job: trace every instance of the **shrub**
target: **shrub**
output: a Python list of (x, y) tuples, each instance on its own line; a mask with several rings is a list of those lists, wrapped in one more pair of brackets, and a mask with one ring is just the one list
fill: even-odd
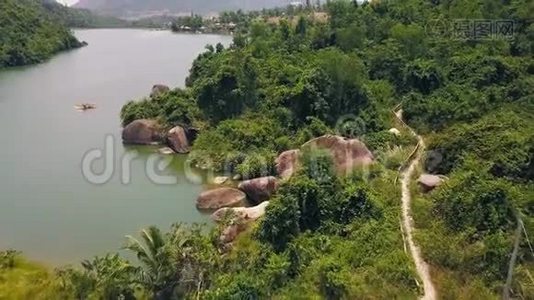
[(0, 254), (0, 269), (10, 269), (15, 267), (15, 262), (16, 258), (20, 255), (20, 252), (13, 250), (7, 250), (5, 251), (1, 251)]
[(256, 152), (248, 154), (242, 162), (238, 164), (235, 169), (237, 173), (241, 175), (243, 179), (249, 179), (266, 176), (275, 175), (275, 166), (274, 164), (276, 156), (274, 153), (265, 151), (263, 152)]
[(159, 119), (164, 124), (170, 127), (174, 125), (191, 126), (195, 126), (199, 125), (200, 113), (195, 103), (185, 91), (177, 89), (167, 93), (159, 95), (151, 99), (144, 99), (140, 101), (130, 101), (121, 109), (121, 115), (122, 125), (125, 126), (131, 122), (138, 119)]
[(452, 127), (432, 138), (428, 146), (429, 150), (437, 151), (442, 157), (441, 161), (432, 172), (448, 173), (456, 166), (460, 166), (468, 154), (490, 165), (490, 170), (495, 176), (516, 178), (531, 179), (529, 169), (532, 162), (534, 131), (531, 120), (513, 112), (507, 111), (489, 115), (472, 124), (459, 124)]

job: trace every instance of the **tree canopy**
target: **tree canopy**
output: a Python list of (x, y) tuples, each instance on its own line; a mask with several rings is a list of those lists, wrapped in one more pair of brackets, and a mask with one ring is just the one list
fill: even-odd
[(70, 30), (56, 18), (44, 7), (48, 4), (40, 0), (2, 0), (0, 3), (0, 68), (31, 64), (40, 62), (50, 57), (57, 52), (82, 46), (81, 44), (73, 35)]
[[(425, 164), (416, 172), (430, 172), (449, 179), (428, 195), (412, 186), (416, 242), (430, 265), (439, 296), (445, 299), (498, 299), (504, 285), (519, 218), (524, 224), (523, 232), (534, 237), (533, 117), (534, 77), (533, 1), (524, 0), (444, 1), (408, 0), (404, 1), (330, 1), (316, 10), (292, 9), (251, 14), (229, 13), (223, 17), (247, 19), (235, 32), (232, 46), (208, 45), (193, 63), (184, 88), (124, 105), (121, 115), (123, 125), (142, 118), (156, 119), (166, 127), (178, 125), (199, 130), (189, 158), (199, 165), (248, 177), (274, 175), (274, 158), (284, 150), (296, 149), (313, 137), (334, 133), (366, 142), (377, 159), (371, 167), (341, 177), (334, 173), (331, 155), (302, 149), (299, 171), (283, 183), (271, 199), (264, 217), (236, 239), (231, 250), (222, 248), (218, 238), (222, 228), (203, 230), (196, 227), (173, 226), (167, 234), (152, 227), (141, 233), (142, 242), (132, 238), (126, 247), (136, 255), (140, 263), (131, 268), (117, 268), (129, 272), (125, 282), (121, 275), (112, 280), (106, 274), (107, 266), (125, 266), (116, 256), (100, 257), (78, 269), (66, 269), (57, 276), (65, 283), (60, 292), (98, 298), (110, 291), (128, 299), (133, 291), (159, 299), (201, 298), (206, 299), (307, 298), (312, 299), (417, 298), (421, 290), (411, 257), (405, 252), (404, 234), (398, 224), (401, 218), (400, 191), (397, 176), (417, 143), (391, 112), (396, 107), (402, 108), (406, 123), (423, 135), (428, 145)], [(521, 238), (512, 289), (514, 298), (534, 299), (532, 284), (533, 254), (528, 239)], [(476, 36), (474, 32), (460, 32), (455, 22), (469, 22), (474, 27), (476, 19), (493, 23), (492, 36)], [(512, 33), (496, 26), (498, 21), (513, 21)], [(395, 126), (402, 130), (398, 136), (387, 131)]]

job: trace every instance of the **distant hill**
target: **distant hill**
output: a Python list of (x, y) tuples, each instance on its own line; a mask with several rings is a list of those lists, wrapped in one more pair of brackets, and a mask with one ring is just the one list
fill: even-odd
[(72, 34), (69, 28), (50, 11), (46, 8), (47, 2), (36, 0), (0, 0), (0, 68), (23, 65), (41, 62), (56, 53), (60, 51), (78, 47), (82, 45)]
[(86, 8), (98, 12), (116, 16), (140, 16), (161, 13), (176, 14), (193, 13), (203, 14), (228, 10), (257, 10), (282, 6), (286, 6), (293, 1), (285, 0), (227, 0), (223, 1), (219, 0), (154, 0), (150, 1), (144, 0), (81, 0), (73, 6), (79, 8)]
[(91, 11), (87, 9), (68, 7), (61, 4), (53, 0), (42, 0), (44, 8), (55, 18), (67, 26), (75, 28), (103, 28), (126, 27), (130, 26), (129, 22), (112, 16), (104, 16)]

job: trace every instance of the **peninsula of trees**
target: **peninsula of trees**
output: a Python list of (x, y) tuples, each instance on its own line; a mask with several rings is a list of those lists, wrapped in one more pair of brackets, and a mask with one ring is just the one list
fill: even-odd
[(24, 65), (38, 63), (49, 58), (54, 54), (58, 52), (82, 46), (83, 44), (76, 39), (70, 30), (47, 9), (48, 1), (38, 0), (2, 0), (0, 3), (0, 68)]
[[(190, 158), (197, 166), (225, 171), (243, 178), (278, 176), (275, 159), (285, 151), (300, 150), (298, 170), (284, 180), (271, 196), (264, 216), (247, 228), (229, 245), (220, 245), (227, 224), (207, 230), (197, 226), (175, 225), (167, 231), (152, 227), (143, 231), (139, 240), (130, 238), (124, 246), (139, 259), (134, 263), (112, 254), (86, 261), (78, 268), (63, 268), (54, 273), (41, 270), (41, 281), (32, 281), (16, 270), (29, 270), (28, 263), (14, 252), (5, 252), (0, 258), (2, 272), (30, 285), (0, 284), (0, 295), (26, 295), (53, 298), (114, 299), (418, 299), (423, 292), (411, 255), (406, 250), (406, 233), (402, 228), (400, 172), (424, 145), (413, 137), (410, 127), (422, 137), (427, 147), (416, 175), (425, 174), (441, 179), (440, 186), (411, 186), (415, 242), (420, 247), (440, 299), (499, 299), (505, 292), (518, 299), (534, 299), (534, 254), (531, 243), (534, 227), (534, 3), (528, 0), (450, 0), (444, 1), (406, 0), (402, 1), (331, 1), (314, 11), (306, 9), (279, 16), (258, 16), (238, 28), (232, 46), (212, 45), (193, 62), (185, 88), (166, 91), (145, 99), (130, 102), (122, 108), (121, 117), (124, 127), (144, 119), (166, 130), (178, 126), (199, 132), (192, 144)], [(361, 140), (372, 153), (373, 163), (365, 169), (356, 168), (346, 175), (336, 171), (335, 157), (324, 151), (309, 151), (301, 146), (310, 140), (328, 134), (338, 134), (343, 141)], [(477, 30), (480, 21), (486, 22), (486, 31)]]

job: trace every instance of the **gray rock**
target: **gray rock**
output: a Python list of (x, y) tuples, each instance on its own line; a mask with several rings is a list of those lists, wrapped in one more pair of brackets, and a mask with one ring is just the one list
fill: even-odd
[(179, 126), (176, 126), (169, 131), (167, 135), (167, 143), (175, 152), (184, 154), (190, 152), (190, 144), (186, 131), (183, 127)]
[(237, 189), (233, 188), (224, 187), (206, 191), (200, 194), (197, 200), (196, 208), (203, 209), (209, 209), (213, 210), (218, 209), (224, 207), (228, 207), (237, 206), (244, 203), (246, 199), (246, 195), (241, 191)]
[(157, 121), (153, 120), (144, 119), (140, 119), (132, 122), (125, 127), (122, 132), (122, 139), (124, 143), (129, 144), (136, 144), (145, 145), (156, 144), (161, 143), (162, 139), (162, 130), (160, 126)]
[(240, 233), (246, 230), (249, 224), (255, 221), (264, 215), (269, 202), (267, 201), (253, 207), (223, 208), (219, 209), (212, 215), (212, 219), (216, 222), (221, 222), (227, 215), (231, 218), (228, 226), (224, 229), (219, 238), (220, 242), (224, 245), (226, 245), (234, 241)]
[(277, 157), (275, 161), (277, 173), (281, 178), (286, 179), (292, 176), (296, 171), (298, 167), (298, 159), (300, 154), (300, 150), (296, 149), (288, 150), (282, 153)]
[(152, 88), (151, 92), (150, 97), (153, 98), (157, 96), (170, 91), (170, 89), (168, 86), (161, 84), (155, 84)]
[(225, 245), (230, 243), (234, 241), (238, 235), (242, 230), (242, 226), (240, 226), (236, 224), (232, 224), (228, 226), (222, 231), (222, 232), (219, 238), (220, 242)]
[(269, 201), (265, 201), (256, 206), (250, 207), (227, 207), (221, 208), (214, 212), (211, 216), (212, 220), (216, 222), (220, 222), (224, 220), (226, 216), (230, 216), (233, 223), (245, 224), (249, 222), (255, 221), (261, 217), (265, 214), (266, 208), (269, 204)]
[(444, 177), (439, 175), (426, 174), (422, 174), (417, 181), (423, 190), (424, 192), (428, 192), (434, 189), (442, 184), (444, 180)]
[(328, 150), (332, 156), (333, 161), (337, 172), (342, 175), (346, 175), (352, 172), (355, 167), (362, 166), (366, 166), (372, 164), (374, 161), (374, 157), (370, 150), (366, 146), (365, 144), (357, 139), (349, 139), (341, 136), (329, 135), (326, 135), (312, 139), (302, 146), (303, 148), (308, 147), (312, 148)]
[(267, 176), (269, 177), (264, 177), (248, 180), (241, 182), (238, 186), (239, 189), (246, 193), (250, 200), (251, 200), (255, 203), (260, 203), (269, 199), (271, 195), (275, 192), (278, 186), (278, 180), (272, 176)]

